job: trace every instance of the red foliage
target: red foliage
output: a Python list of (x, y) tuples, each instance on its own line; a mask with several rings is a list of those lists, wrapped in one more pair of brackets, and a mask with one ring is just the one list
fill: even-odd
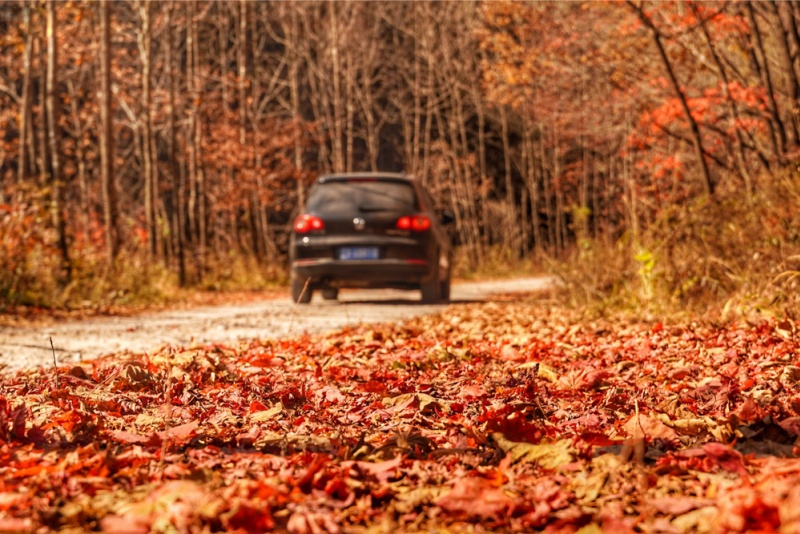
[(238, 347), (171, 348), (150, 355), (116, 355), (59, 371), (58, 387), (54, 370), (33, 370), (3, 377), (0, 401), (0, 466), (5, 474), (0, 509), (6, 530), (98, 527), (110, 532), (145, 532), (168, 525), (179, 531), (344, 531), (383, 523), (398, 531), (454, 529), (463, 524), (499, 531), (568, 530), (590, 525), (621, 531), (689, 524), (696, 529), (738, 531), (778, 528), (794, 521), (791, 509), (780, 505), (800, 479), (796, 459), (763, 458), (764, 451), (790, 457), (797, 433), (799, 387), (791, 367), (799, 350), (792, 322), (722, 327), (602, 324), (583, 326), (550, 311), (505, 303), (502, 313), (488, 305), (454, 305), (444, 316), (420, 319), (404, 327), (361, 327), (325, 337), (246, 343)]

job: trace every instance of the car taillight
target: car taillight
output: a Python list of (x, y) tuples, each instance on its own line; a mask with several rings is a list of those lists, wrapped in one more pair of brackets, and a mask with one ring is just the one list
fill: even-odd
[(302, 214), (297, 216), (293, 225), (294, 231), (301, 234), (316, 230), (322, 230), (325, 226), (323, 221), (318, 217), (308, 214)]
[(396, 224), (396, 228), (403, 230), (410, 230), (416, 232), (423, 232), (429, 229), (431, 225), (430, 219), (424, 215), (416, 214), (418, 215), (404, 216), (399, 219)]

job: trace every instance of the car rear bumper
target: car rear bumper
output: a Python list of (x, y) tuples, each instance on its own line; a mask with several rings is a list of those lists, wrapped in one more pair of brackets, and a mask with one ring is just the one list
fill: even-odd
[(311, 279), (311, 283), (327, 285), (334, 287), (390, 287), (413, 286), (432, 274), (432, 267), (428, 261), (417, 259), (346, 260), (348, 261), (325, 258), (296, 260), (292, 262), (292, 274), (299, 279)]

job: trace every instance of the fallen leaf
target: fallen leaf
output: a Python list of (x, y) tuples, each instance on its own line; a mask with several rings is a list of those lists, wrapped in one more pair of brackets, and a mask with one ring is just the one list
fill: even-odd
[(113, 438), (118, 441), (123, 443), (134, 444), (143, 444), (149, 442), (150, 438), (139, 434), (127, 431), (111, 431), (110, 433)]
[(280, 401), (271, 408), (264, 410), (253, 412), (248, 415), (248, 418), (253, 422), (265, 422), (270, 420), (282, 412), (283, 409), (283, 405)]
[(688, 512), (672, 520), (672, 525), (682, 533), (693, 533), (704, 534), (714, 532), (719, 512), (715, 506), (709, 506)]
[(540, 363), (538, 367), (537, 373), (537, 377), (542, 378), (552, 383), (556, 383), (560, 375), (550, 367), (544, 364)]
[(408, 393), (393, 397), (387, 397), (382, 400), (383, 405), (389, 407), (397, 407), (402, 408), (410, 406), (416, 401), (419, 411), (423, 413), (431, 413), (435, 408), (445, 413), (450, 413), (450, 409), (447, 402), (423, 393)]
[(500, 351), (500, 360), (510, 362), (515, 362), (524, 361), (524, 357), (517, 349), (510, 345), (504, 345)]
[(511, 455), (514, 461), (531, 462), (548, 469), (556, 469), (561, 466), (572, 462), (575, 458), (575, 451), (571, 446), (569, 440), (561, 440), (553, 443), (533, 444), (525, 442), (515, 442), (508, 440), (501, 432), (496, 432), (491, 435), (495, 441), (502, 450)]
[(157, 433), (162, 440), (168, 440), (179, 443), (183, 443), (192, 436), (193, 436), (195, 431), (199, 424), (198, 420), (173, 427), (165, 431)]
[(623, 428), (632, 438), (643, 437), (651, 440), (660, 439), (665, 442), (670, 443), (678, 440), (678, 436), (674, 430), (657, 419), (652, 418), (642, 414), (631, 416), (625, 424)]
[(683, 515), (693, 510), (713, 505), (713, 501), (706, 499), (701, 499), (690, 497), (678, 496), (680, 497), (652, 497), (645, 500), (646, 504), (662, 514), (678, 516)]
[(498, 517), (507, 513), (514, 505), (514, 500), (507, 495), (499, 488), (493, 486), (488, 480), (480, 478), (463, 478), (457, 480), (450, 492), (437, 499), (436, 504), (444, 510), (452, 514), (460, 514), (488, 518)]
[(5, 533), (27, 533), (33, 531), (33, 522), (28, 518), (0, 518), (0, 532)]
[(347, 468), (356, 468), (360, 471), (373, 477), (380, 482), (386, 482), (395, 476), (399, 467), (402, 463), (402, 457), (398, 455), (393, 459), (379, 462), (353, 461), (342, 462), (342, 467)]

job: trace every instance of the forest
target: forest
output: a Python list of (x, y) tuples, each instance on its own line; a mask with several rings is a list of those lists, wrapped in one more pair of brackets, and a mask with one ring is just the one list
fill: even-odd
[(578, 300), (593, 301), (626, 291), (638, 300), (680, 303), (708, 295), (736, 307), (767, 303), (792, 308), (800, 248), (798, 160), (800, 145), (800, 5), (794, 2), (713, 1), (705, 2), (373, 2), (129, 1), (107, 2), (18, 0), (0, 5), (0, 303), (72, 307), (83, 301), (140, 297), (163, 286), (215, 288), (269, 283), (285, 276), (285, 254), (292, 217), (309, 184), (321, 173), (380, 170), (414, 174), (430, 188), (441, 207), (456, 214), (452, 232), (463, 274), (521, 260), (533, 260), (559, 273)]

